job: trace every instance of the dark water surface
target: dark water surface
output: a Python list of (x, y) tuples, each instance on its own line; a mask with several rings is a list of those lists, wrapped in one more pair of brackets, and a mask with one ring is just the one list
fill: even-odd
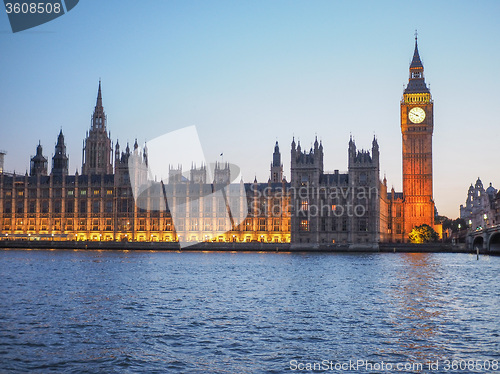
[[(129, 373), (271, 373), (294, 372), (462, 372), (500, 373), (493, 360), (500, 360), (500, 258), (462, 254), (314, 254), (85, 251), (0, 250), (0, 372)], [(391, 371), (383, 367), (345, 366), (349, 361), (366, 360), (373, 365), (392, 363)], [(467, 370), (455, 362), (456, 371), (451, 368), (452, 360), (475, 360)], [(423, 364), (422, 371), (417, 367), (397, 370), (396, 363)], [(490, 363), (489, 371), (477, 362)], [(429, 360), (435, 365), (429, 370)]]

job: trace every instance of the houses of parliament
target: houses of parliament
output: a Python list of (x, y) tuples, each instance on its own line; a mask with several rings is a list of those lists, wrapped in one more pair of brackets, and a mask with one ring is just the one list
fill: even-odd
[[(148, 179), (148, 146), (139, 147), (136, 141), (132, 148), (127, 144), (123, 150), (118, 141), (113, 145), (107, 127), (100, 82), (90, 128), (84, 140), (81, 173), (68, 174), (68, 160), (63, 131), (58, 135), (50, 170), (41, 143), (36, 148), (36, 154), (31, 158), (29, 172), (24, 175), (9, 174), (0, 167), (0, 239), (46, 240), (180, 242), (255, 242), (288, 243), (295, 246), (314, 247), (342, 245), (373, 246), (381, 242), (406, 242), (413, 227), (423, 224), (434, 226), (434, 207), (432, 181), (433, 100), (424, 78), (416, 37), (414, 53), (409, 69), (409, 79), (400, 102), (403, 172), (403, 192), (388, 191), (386, 178), (380, 179), (379, 146), (375, 136), (369, 151), (359, 150), (351, 137), (348, 144), (348, 173), (325, 173), (323, 169), (323, 144), (316, 139), (308, 151), (293, 139), (291, 145), (290, 182), (284, 178), (279, 143), (274, 144), (268, 182), (246, 183), (234, 181), (229, 164), (217, 163), (210, 174), (205, 166), (193, 166), (186, 174), (171, 165), (167, 180), (152, 183), (138, 195), (133, 181)], [(131, 161), (140, 167), (130, 168)]]

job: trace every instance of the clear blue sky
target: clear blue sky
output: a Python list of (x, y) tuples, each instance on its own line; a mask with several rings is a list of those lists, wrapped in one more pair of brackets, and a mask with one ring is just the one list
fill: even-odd
[(401, 191), (401, 135), (399, 121), (399, 105), (414, 47), (414, 30), (418, 29), (420, 54), (435, 103), (434, 162), (434, 197), (440, 213), (457, 218), (459, 205), (465, 201), (468, 186), (480, 176), (484, 183), (499, 187), (500, 95), (500, 1), (418, 1), (239, 1), (83, 0), (68, 14), (44, 25), (12, 35), (5, 12), (0, 17), (0, 148), (7, 151), (5, 169), (24, 173), (40, 139), (46, 156), (51, 157), (59, 130), (63, 128), (70, 157), (70, 172), (81, 169), (81, 148), (95, 103), (98, 81), (102, 79), (103, 101), (113, 142), (118, 138), (122, 146), (138, 137), (140, 143), (185, 126), (196, 125), (208, 161), (224, 159), (240, 166), (245, 181), (267, 181), (275, 141), (279, 140), (287, 179), (290, 174), (290, 145), (293, 135), (307, 148), (313, 143), (315, 134), (324, 142), (325, 170), (347, 170), (347, 148), (350, 132), (355, 138), (358, 148), (370, 148), (374, 132), (378, 137), (381, 154), (381, 179), (385, 171), (390, 185)]

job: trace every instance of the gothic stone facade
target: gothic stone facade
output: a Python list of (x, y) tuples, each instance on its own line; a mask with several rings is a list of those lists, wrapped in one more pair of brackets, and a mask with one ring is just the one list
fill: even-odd
[[(206, 168), (193, 166), (187, 178), (180, 169), (171, 168), (167, 183), (155, 182), (139, 194), (132, 188), (138, 181), (147, 181), (148, 167), (147, 147), (139, 148), (136, 140), (132, 151), (128, 144), (122, 153), (117, 140), (113, 149), (103, 106), (100, 81), (90, 128), (83, 143), (81, 174), (68, 175), (68, 160), (62, 129), (58, 138), (49, 175), (47, 159), (40, 143), (30, 164), (30, 175), (16, 175), (0, 171), (0, 225), (1, 239), (12, 238), (91, 240), (284, 242), (299, 246), (348, 244), (371, 245), (381, 242), (404, 242), (413, 227), (424, 223), (434, 226), (434, 205), (432, 189), (432, 158), (433, 102), (424, 77), (416, 39), (408, 84), (401, 99), (401, 127), (403, 142), (403, 192), (387, 191), (387, 180), (380, 181), (379, 150), (377, 140), (373, 140), (371, 151), (358, 150), (353, 140), (348, 143), (348, 173), (326, 173), (323, 168), (323, 145), (316, 140), (313, 148), (305, 152), (293, 139), (291, 147), (291, 178), (289, 183), (284, 178), (279, 146), (276, 142), (271, 165), (270, 176), (268, 183), (234, 183), (228, 165), (216, 165), (213, 180), (208, 180)], [(130, 175), (129, 162), (137, 163), (136, 173)], [(213, 197), (224, 190), (224, 200)], [(231, 215), (231, 207), (239, 207), (235, 216)]]

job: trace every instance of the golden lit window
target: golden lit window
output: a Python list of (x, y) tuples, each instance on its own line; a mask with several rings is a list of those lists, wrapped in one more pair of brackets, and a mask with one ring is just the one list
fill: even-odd
[(300, 221), (300, 231), (309, 231), (309, 221), (304, 219)]

